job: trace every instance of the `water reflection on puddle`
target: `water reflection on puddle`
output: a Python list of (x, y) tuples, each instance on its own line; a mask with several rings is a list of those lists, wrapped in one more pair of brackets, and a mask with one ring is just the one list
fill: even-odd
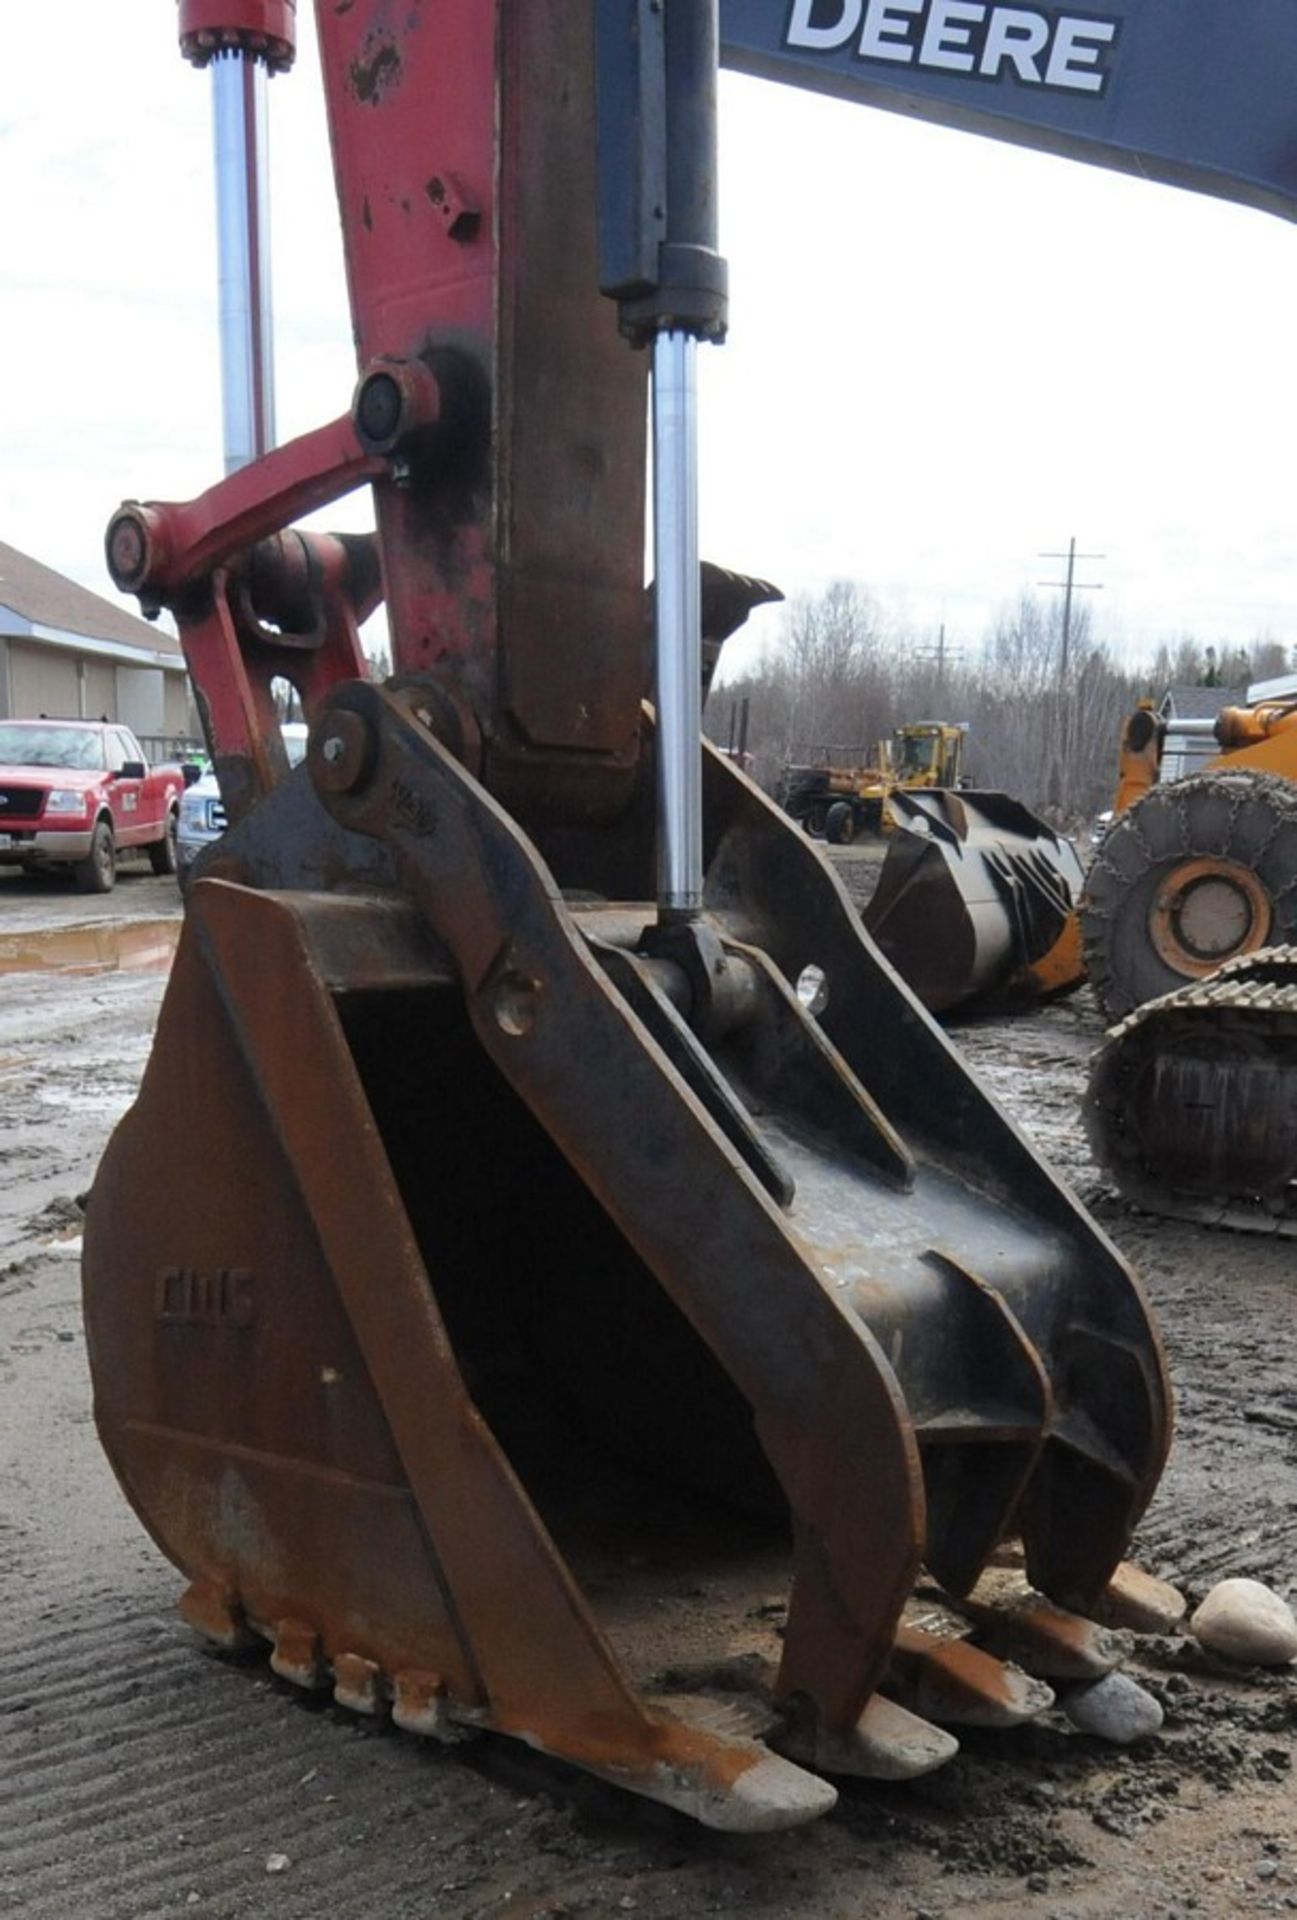
[(121, 971), (163, 972), (169, 968), (182, 927), (180, 919), (122, 923), (105, 922), (11, 934), (0, 933), (0, 975), (39, 972), (84, 975)]

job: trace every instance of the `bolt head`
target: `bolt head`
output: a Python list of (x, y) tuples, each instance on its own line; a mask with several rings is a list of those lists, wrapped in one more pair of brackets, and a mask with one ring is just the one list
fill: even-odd
[(372, 374), (363, 382), (356, 399), (355, 421), (358, 435), (367, 446), (380, 448), (389, 446), (397, 432), (405, 408), (400, 384), (390, 373), (380, 371)]
[(147, 542), (145, 531), (138, 519), (128, 509), (116, 516), (110, 527), (107, 542), (107, 552), (109, 568), (115, 583), (127, 588), (142, 579), (146, 570)]
[(308, 759), (313, 779), (318, 788), (327, 793), (354, 793), (368, 783), (377, 755), (377, 740), (372, 728), (361, 714), (340, 707), (327, 714), (312, 735), (308, 750)]

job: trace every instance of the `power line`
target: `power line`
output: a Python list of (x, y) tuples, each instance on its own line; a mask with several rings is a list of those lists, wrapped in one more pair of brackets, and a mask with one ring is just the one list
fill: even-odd
[(947, 663), (960, 664), (965, 653), (962, 647), (951, 648), (947, 646), (945, 622), (941, 622), (937, 641), (934, 645), (912, 649), (911, 658), (920, 663), (936, 662), (936, 693), (939, 698), (944, 689), (945, 674)]
[(1062, 581), (1037, 581), (1039, 586), (1061, 588), (1064, 592), (1064, 605), (1060, 681), (1066, 678), (1069, 657), (1073, 591), (1101, 590), (1105, 582), (1080, 582), (1075, 580), (1075, 564), (1077, 560), (1100, 560), (1107, 556), (1101, 553), (1077, 553), (1075, 535), (1070, 538), (1067, 552), (1039, 552), (1037, 557), (1065, 559), (1067, 563), (1066, 579)]

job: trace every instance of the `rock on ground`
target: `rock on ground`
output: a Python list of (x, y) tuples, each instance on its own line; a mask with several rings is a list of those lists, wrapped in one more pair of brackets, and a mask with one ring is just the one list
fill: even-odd
[(1066, 1715), (1080, 1731), (1118, 1744), (1126, 1745), (1156, 1733), (1163, 1725), (1163, 1712), (1158, 1700), (1126, 1674), (1116, 1670), (1097, 1681), (1074, 1688), (1062, 1703)]
[(1245, 1663), (1266, 1666), (1281, 1666), (1297, 1658), (1297, 1615), (1278, 1593), (1256, 1580), (1245, 1578), (1225, 1578), (1213, 1588), (1191, 1618), (1190, 1629), (1204, 1647)]

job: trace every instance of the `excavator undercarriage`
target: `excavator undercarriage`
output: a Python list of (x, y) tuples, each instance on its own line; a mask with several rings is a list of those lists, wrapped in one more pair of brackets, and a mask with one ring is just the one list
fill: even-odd
[(1297, 948), (1281, 945), (1243, 954), (1201, 981), (1144, 1004), (1111, 1031), (1093, 1064), (1086, 1102), (1086, 1124), (1096, 1157), (1111, 1173), (1125, 1197), (1148, 1211), (1242, 1231), (1286, 1235), (1297, 1234), (1297, 972)]

